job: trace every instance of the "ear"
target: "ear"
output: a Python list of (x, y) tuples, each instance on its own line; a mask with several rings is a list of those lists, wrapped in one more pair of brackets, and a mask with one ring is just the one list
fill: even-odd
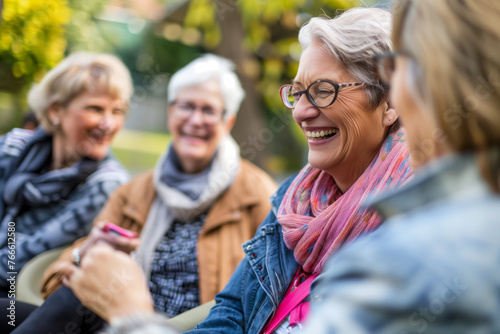
[(52, 124), (54, 124), (58, 122), (58, 120), (62, 118), (62, 106), (58, 103), (53, 103), (53, 104), (49, 106), (47, 113), (49, 119)]
[(386, 111), (384, 111), (383, 118), (383, 125), (386, 127), (390, 127), (397, 120), (399, 116), (397, 112), (394, 108), (388, 107)]
[(231, 115), (225, 122), (225, 125), (227, 133), (231, 133), (230, 132), (234, 125), (236, 119), (235, 115)]

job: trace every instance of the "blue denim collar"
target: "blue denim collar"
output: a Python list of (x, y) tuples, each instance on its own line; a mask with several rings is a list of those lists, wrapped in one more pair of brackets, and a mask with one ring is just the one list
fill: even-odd
[(473, 198), (486, 195), (493, 193), (481, 176), (476, 165), (475, 159), (473, 154), (462, 154), (460, 155), (449, 155), (436, 160), (430, 163), (416, 171), (414, 179), (408, 184), (397, 190), (389, 192), (377, 197), (371, 202), (367, 204), (373, 207), (386, 219), (393, 216), (412, 211), (437, 202)]

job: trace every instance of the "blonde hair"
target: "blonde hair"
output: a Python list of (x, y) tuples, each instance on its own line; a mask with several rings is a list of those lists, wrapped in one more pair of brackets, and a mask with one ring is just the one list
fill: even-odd
[(72, 54), (66, 58), (44, 76), (40, 83), (33, 86), (28, 95), (28, 104), (35, 114), (41, 125), (48, 132), (53, 134), (54, 126), (49, 118), (48, 111), (51, 106), (55, 104), (68, 105), (72, 99), (85, 92), (96, 93), (104, 92), (128, 104), (133, 92), (132, 80), (129, 71), (125, 66), (117, 57), (107, 54), (97, 54), (80, 52)]
[(500, 43), (500, 30), (497, 25), (500, 14), (500, 2), (488, 0), (397, 0), (394, 10), (393, 42), (395, 49), (407, 51), (410, 55), (410, 80), (417, 88), (415, 98), (421, 100), (432, 114), (447, 137), (447, 143), (452, 150), (458, 152), (475, 152), (479, 168), (484, 178), (496, 193), (500, 191), (500, 61), (497, 47)]
[(360, 7), (351, 9), (332, 19), (321, 17), (313, 18), (299, 30), (299, 41), (303, 50), (316, 41), (320, 42), (323, 46), (347, 71), (351, 75), (358, 80), (367, 83), (364, 87), (365, 92), (373, 109), (377, 108), (380, 104), (388, 100), (389, 87), (380, 83), (376, 70), (376, 64), (372, 57), (377, 54), (387, 52), (392, 49), (391, 34), (392, 15), (388, 11), (376, 8), (364, 8)]

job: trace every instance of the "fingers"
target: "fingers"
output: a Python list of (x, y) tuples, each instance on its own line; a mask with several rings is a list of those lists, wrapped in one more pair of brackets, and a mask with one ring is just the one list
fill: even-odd
[(104, 232), (103, 230), (106, 223), (104, 222), (99, 222), (92, 230), (84, 244), (80, 248), (80, 257), (83, 258), (89, 250), (93, 247), (98, 244), (106, 243), (116, 249), (124, 252), (129, 253), (135, 250), (139, 245), (141, 241), (137, 238), (129, 238)]
[(100, 237), (100, 240), (107, 242), (111, 246), (116, 249), (124, 252), (129, 253), (136, 249), (140, 242), (139, 238), (128, 238), (123, 236), (112, 234), (104, 233), (104, 231)]
[(62, 263), (56, 265), (56, 271), (60, 272), (63, 276), (63, 284), (69, 287), (70, 287), (70, 280), (73, 275), (80, 269), (73, 264), (74, 263), (66, 262), (62, 262)]
[(83, 304), (94, 311), (104, 319), (107, 320), (115, 316), (127, 315), (137, 311), (152, 311), (153, 309), (149, 291), (146, 287), (146, 280), (140, 267), (127, 255), (122, 252), (117, 251), (105, 244), (100, 244), (93, 247), (82, 260), (79, 268), (61, 264), (61, 268), (68, 276), (65, 284), (70, 287)]

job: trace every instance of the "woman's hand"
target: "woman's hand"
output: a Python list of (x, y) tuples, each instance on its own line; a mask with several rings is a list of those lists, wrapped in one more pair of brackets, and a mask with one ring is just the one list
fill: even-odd
[(136, 313), (149, 313), (154, 312), (151, 296), (144, 276), (140, 267), (127, 254), (115, 250), (108, 245), (100, 244), (90, 249), (82, 260), (80, 268), (68, 262), (60, 263), (58, 270), (64, 275), (63, 284), (71, 289), (84, 305), (96, 313), (105, 320), (110, 322), (115, 318), (126, 316)]
[(121, 236), (105, 232), (104, 231), (105, 222), (100, 222), (94, 227), (92, 229), (89, 235), (83, 244), (78, 249), (81, 260), (89, 250), (95, 245), (103, 243), (107, 244), (116, 249), (126, 253), (129, 253), (133, 251), (139, 246), (140, 240), (137, 238), (128, 238)]

